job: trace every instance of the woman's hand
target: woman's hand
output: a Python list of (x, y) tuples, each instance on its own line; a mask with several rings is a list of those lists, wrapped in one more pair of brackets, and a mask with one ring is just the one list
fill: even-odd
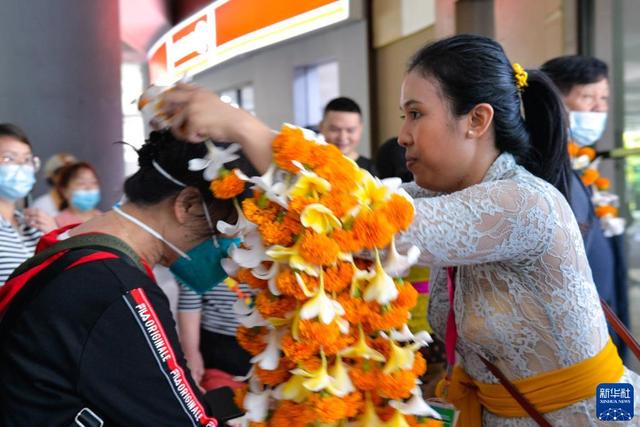
[(257, 170), (264, 174), (271, 162), (271, 142), (276, 135), (264, 123), (249, 113), (221, 101), (219, 97), (210, 91), (190, 85), (178, 84), (177, 86), (162, 93), (159, 114), (162, 118), (161, 122), (168, 123), (174, 133), (178, 138), (192, 142), (201, 142), (207, 139), (211, 139), (217, 142), (234, 142), (240, 144), (244, 152)]
[(201, 352), (196, 350), (192, 352), (185, 352), (185, 358), (187, 361), (187, 365), (195, 382), (199, 385), (201, 381), (205, 371), (203, 358)]
[(57, 228), (57, 225), (53, 217), (49, 215), (45, 212), (39, 209), (35, 208), (24, 209), (24, 216), (26, 223), (30, 226), (38, 229), (45, 234)]

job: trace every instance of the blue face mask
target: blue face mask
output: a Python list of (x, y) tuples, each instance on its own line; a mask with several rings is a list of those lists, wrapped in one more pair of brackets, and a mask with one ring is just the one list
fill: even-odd
[(70, 203), (74, 208), (81, 212), (86, 212), (91, 210), (95, 208), (100, 200), (100, 189), (94, 189), (92, 190), (76, 190), (72, 192)]
[(89, 211), (97, 206), (100, 201), (100, 190), (96, 189), (94, 190), (76, 190), (71, 193), (71, 206), (77, 209), (81, 212), (85, 212)]
[(34, 168), (29, 165), (18, 165), (11, 164), (7, 165), (0, 165), (0, 198), (12, 201), (25, 197), (31, 191), (36, 180)]
[(233, 238), (220, 238), (218, 246), (214, 245), (213, 239), (208, 239), (186, 253), (190, 260), (183, 257), (179, 259), (170, 266), (170, 270), (180, 282), (199, 294), (203, 294), (216, 286), (226, 279), (227, 275), (221, 265), (221, 260), (227, 257), (230, 245), (239, 245), (241, 239)]
[(607, 116), (607, 112), (583, 112), (571, 111), (569, 116), (570, 118), (570, 137), (575, 143), (581, 146), (588, 146), (593, 144), (601, 138), (606, 128)]

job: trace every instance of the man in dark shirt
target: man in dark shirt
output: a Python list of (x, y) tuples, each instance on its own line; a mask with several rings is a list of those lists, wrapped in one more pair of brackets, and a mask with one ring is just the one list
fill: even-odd
[(357, 148), (360, 143), (362, 134), (363, 126), (361, 110), (358, 104), (352, 99), (345, 97), (341, 97), (331, 100), (325, 107), (322, 121), (320, 124), (320, 130), (326, 141), (338, 147), (344, 155), (356, 161), (359, 167), (367, 170), (373, 175), (378, 175), (374, 164), (370, 159), (359, 154)]

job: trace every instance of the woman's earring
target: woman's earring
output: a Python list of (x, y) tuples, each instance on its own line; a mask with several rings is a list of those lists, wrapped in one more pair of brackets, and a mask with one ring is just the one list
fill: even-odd
[(466, 133), (466, 137), (468, 138), (472, 138), (474, 136), (474, 132), (470, 130), (469, 129)]

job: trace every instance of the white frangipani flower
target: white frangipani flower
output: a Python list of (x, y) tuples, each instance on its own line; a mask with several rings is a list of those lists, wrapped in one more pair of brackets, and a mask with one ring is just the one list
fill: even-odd
[(250, 233), (256, 230), (257, 228), (256, 224), (248, 220), (244, 214), (237, 200), (234, 197), (233, 202), (234, 206), (236, 209), (238, 218), (235, 224), (233, 225), (219, 219), (216, 225), (218, 230), (221, 234), (232, 236), (242, 236)]
[(363, 295), (364, 301), (376, 301), (379, 305), (384, 305), (389, 303), (397, 298), (399, 293), (394, 281), (384, 270), (381, 264), (379, 255), (376, 250), (375, 275), (371, 280)]
[(390, 337), (388, 337), (382, 331), (380, 335), (388, 339), (390, 339), (399, 342), (412, 342), (419, 345), (421, 347), (426, 346), (434, 341), (433, 340), (429, 333), (425, 331), (421, 331), (413, 334), (406, 323), (400, 331), (393, 329), (391, 330)]
[(251, 363), (258, 363), (261, 369), (270, 370), (274, 370), (278, 367), (280, 356), (280, 343), (283, 333), (277, 329), (273, 328), (270, 328), (267, 338), (267, 346), (265, 350), (251, 359)]
[(328, 297), (324, 289), (324, 284), (323, 275), (321, 272), (319, 288), (316, 294), (303, 305), (300, 311), (300, 318), (306, 320), (318, 317), (321, 322), (325, 324), (330, 324), (336, 316), (341, 316), (345, 314), (345, 310), (339, 302)]
[(224, 167), (224, 164), (230, 162), (239, 158), (239, 155), (234, 154), (242, 148), (239, 144), (231, 144), (223, 149), (217, 147), (210, 141), (204, 141), (209, 153), (203, 159), (190, 159), (188, 169), (194, 171), (204, 170), (203, 176), (205, 180), (210, 181), (218, 178), (220, 169)]
[(420, 387), (416, 386), (412, 391), (412, 398), (406, 402), (394, 400), (390, 401), (389, 405), (406, 415), (412, 415), (420, 417), (430, 417), (438, 419), (441, 419), (440, 414), (431, 407), (424, 401)]
[(281, 265), (279, 262), (273, 262), (269, 269), (266, 269), (262, 263), (257, 267), (251, 270), (252, 275), (257, 278), (261, 280), (268, 280), (268, 287), (270, 291), (273, 295), (277, 296), (281, 295), (281, 293), (277, 286), (276, 279), (278, 273), (279, 273)]
[(233, 277), (236, 275), (239, 268), (239, 265), (230, 257), (226, 257), (228, 258), (222, 258), (220, 262), (223, 269), (228, 276)]
[(252, 269), (257, 267), (264, 261), (269, 261), (270, 259), (267, 255), (266, 250), (263, 245), (261, 237), (257, 231), (254, 231), (245, 236), (243, 243), (249, 249), (239, 248), (234, 245), (231, 245), (228, 252), (230, 256), (239, 266)]
[(334, 394), (338, 397), (342, 397), (354, 391), (355, 388), (352, 382), (348, 373), (348, 369), (346, 365), (342, 362), (342, 358), (338, 355), (333, 366), (329, 369), (329, 374), (333, 379), (332, 383), (334, 391)]
[(249, 421), (258, 422), (262, 422), (266, 420), (269, 408), (269, 400), (271, 392), (268, 388), (260, 392), (248, 391), (244, 399), (243, 405), (246, 410), (246, 414), (245, 415)]
[(257, 187), (263, 191), (266, 198), (271, 201), (287, 209), (288, 205), (286, 194), (287, 194), (287, 185), (283, 182), (278, 182), (275, 178), (277, 167), (273, 162), (262, 176), (249, 177), (239, 171), (235, 171), (237, 176), (244, 181), (254, 184), (253, 187)]
[(404, 276), (408, 271), (418, 260), (420, 253), (420, 249), (414, 245), (407, 251), (406, 255), (402, 255), (397, 251), (394, 237), (388, 250), (383, 266), (384, 271), (391, 276), (398, 277)]

